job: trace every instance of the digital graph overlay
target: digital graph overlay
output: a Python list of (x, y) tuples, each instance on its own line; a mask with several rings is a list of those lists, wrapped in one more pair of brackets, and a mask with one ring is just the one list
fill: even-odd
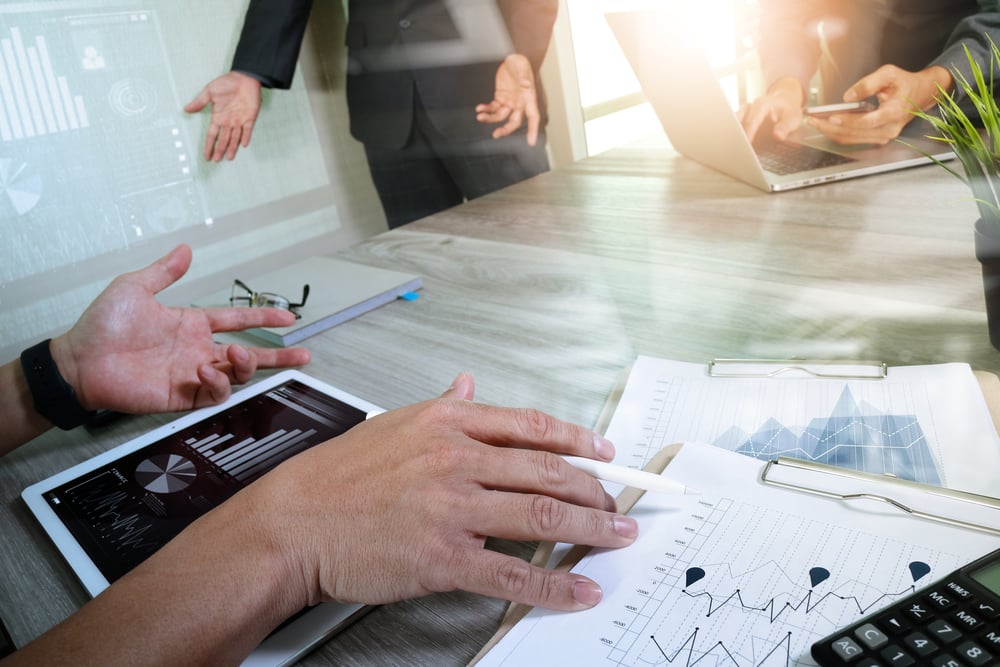
[[(799, 391), (779, 396), (772, 395), (767, 385), (746, 379), (741, 392), (708, 397), (711, 387), (707, 384), (700, 389), (707, 396), (699, 397), (684, 395), (692, 389), (676, 378), (664, 378), (657, 383), (656, 392), (660, 399), (653, 404), (647, 417), (648, 454), (671, 442), (692, 441), (705, 442), (761, 460), (769, 460), (784, 456), (873, 473), (890, 473), (900, 478), (935, 485), (943, 483), (927, 433), (917, 415), (916, 404), (927, 401), (912, 388), (901, 398), (902, 391), (888, 383), (866, 385), (864, 389), (872, 399), (857, 398), (862, 388), (845, 383), (834, 388), (804, 382), (796, 386)], [(697, 424), (682, 424), (693, 404), (714, 406), (704, 409)], [(809, 414), (805, 405), (826, 404), (822, 412)], [(815, 398), (822, 391), (823, 400)]]
[(665, 544), (659, 560), (638, 582), (600, 641), (608, 650), (606, 657), (610, 663), (627, 665), (766, 667), (815, 666), (808, 652), (811, 644), (834, 631), (913, 592), (932, 571), (956, 567), (955, 558), (875, 535), (866, 535), (781, 512), (724, 500), (699, 502), (700, 509), (688, 517), (683, 532)]
[(70, 131), (89, 126), (90, 122), (82, 97), (71, 92), (66, 76), (58, 72), (50, 55), (46, 38), (40, 34), (29, 38), (17, 27), (11, 27), (7, 35), (0, 34), (0, 142), (5, 142)]

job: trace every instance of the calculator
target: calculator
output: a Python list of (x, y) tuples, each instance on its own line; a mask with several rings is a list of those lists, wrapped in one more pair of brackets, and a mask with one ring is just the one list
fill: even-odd
[(813, 644), (810, 653), (821, 667), (979, 667), (1000, 665), (1000, 549), (956, 570), (928, 586), (911, 594), (880, 611), (875, 612)]

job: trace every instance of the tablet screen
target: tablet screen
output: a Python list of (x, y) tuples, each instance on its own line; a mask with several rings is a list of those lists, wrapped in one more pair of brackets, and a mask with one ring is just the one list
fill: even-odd
[(291, 456), (338, 435), (364, 420), (367, 413), (297, 380), (290, 380), (249, 398), (45, 492), (42, 497), (109, 582), (116, 580), (160, 548), (189, 524)]

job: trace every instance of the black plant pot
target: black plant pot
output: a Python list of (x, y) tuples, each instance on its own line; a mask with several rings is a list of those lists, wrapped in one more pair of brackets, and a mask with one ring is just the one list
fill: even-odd
[(975, 224), (975, 251), (977, 259), (981, 262), (988, 329), (990, 342), (995, 348), (1000, 349), (1000, 229), (991, 229), (982, 219), (978, 219)]

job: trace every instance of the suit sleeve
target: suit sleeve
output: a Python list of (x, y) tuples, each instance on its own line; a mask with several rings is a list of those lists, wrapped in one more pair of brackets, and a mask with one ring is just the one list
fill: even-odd
[[(1000, 1), (979, 2), (981, 11), (961, 21), (952, 33), (941, 55), (934, 59), (930, 64), (944, 66), (953, 73), (957, 72), (971, 82), (973, 81), (969, 59), (965, 52), (967, 47), (972, 58), (988, 76), (990, 71), (990, 62), (993, 56), (993, 44), (1000, 46)], [(953, 91), (957, 100), (962, 98), (960, 86)]]
[(549, 45), (558, 9), (558, 0), (500, 0), (499, 6), (509, 32), (514, 51), (526, 56), (532, 64), (533, 69), (537, 72), (541, 65)]
[(291, 85), (313, 0), (250, 0), (231, 69), (246, 73), (253, 76), (269, 87), (288, 89)]

